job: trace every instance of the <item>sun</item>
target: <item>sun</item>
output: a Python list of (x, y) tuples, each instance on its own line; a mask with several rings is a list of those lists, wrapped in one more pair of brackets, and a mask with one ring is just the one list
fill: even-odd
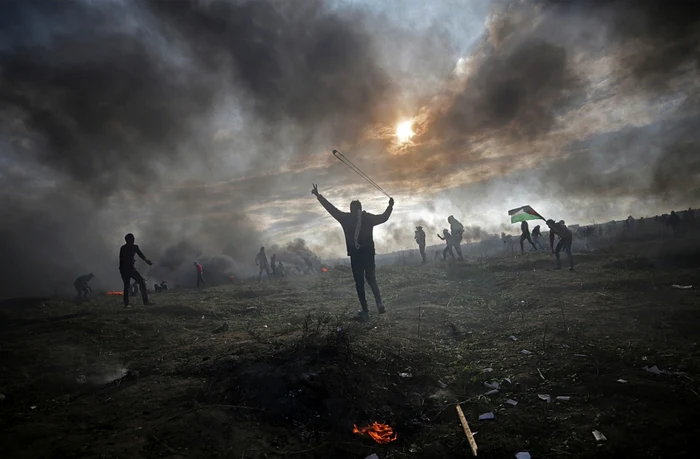
[(396, 135), (399, 143), (408, 143), (415, 134), (412, 130), (412, 120), (408, 120), (398, 124), (396, 130)]

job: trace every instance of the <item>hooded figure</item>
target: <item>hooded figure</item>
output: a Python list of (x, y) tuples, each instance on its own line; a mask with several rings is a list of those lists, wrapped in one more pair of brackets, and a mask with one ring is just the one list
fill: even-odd
[(378, 312), (382, 315), (385, 311), (375, 273), (375, 249), (373, 237), (373, 228), (386, 222), (392, 213), (394, 202), (393, 198), (389, 198), (389, 204), (383, 214), (377, 215), (362, 211), (361, 201), (351, 201), (350, 206), (350, 213), (342, 212), (325, 199), (318, 191), (318, 186), (314, 184), (311, 193), (316, 196), (321, 205), (341, 224), (345, 237), (347, 253), (351, 260), (351, 266), (358, 296), (362, 308), (357, 315), (362, 320), (367, 320), (369, 316), (364, 284), (366, 278), (374, 295)]
[(87, 298), (88, 294), (92, 291), (88, 284), (95, 275), (91, 273), (89, 274), (83, 275), (77, 278), (74, 282), (74, 286), (76, 290), (79, 299), (83, 299)]
[(463, 237), (464, 227), (454, 216), (450, 215), (447, 220), (450, 224), (451, 236), (451, 245), (455, 248), (459, 260), (463, 260), (463, 257), (460, 245)]
[(425, 251), (426, 241), (426, 235), (421, 225), (416, 227), (414, 238), (419, 247), (419, 249), (422, 259), (422, 263), (427, 263)]

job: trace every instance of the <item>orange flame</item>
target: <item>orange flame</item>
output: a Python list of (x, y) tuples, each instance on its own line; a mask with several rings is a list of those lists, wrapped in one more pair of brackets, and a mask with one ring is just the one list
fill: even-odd
[(353, 428), (353, 433), (360, 434), (368, 434), (376, 442), (380, 444), (390, 443), (391, 442), (397, 440), (397, 435), (389, 425), (375, 422), (370, 425), (359, 429), (355, 424)]
[(111, 296), (123, 296), (123, 292), (119, 291), (108, 291), (107, 290), (106, 295)]
[(328, 272), (328, 269), (324, 267), (322, 269), (321, 267), (321, 272)]

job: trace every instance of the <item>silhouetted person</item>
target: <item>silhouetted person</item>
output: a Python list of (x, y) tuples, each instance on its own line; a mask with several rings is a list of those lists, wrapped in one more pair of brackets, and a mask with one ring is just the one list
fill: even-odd
[(129, 233), (125, 237), (126, 244), (121, 247), (119, 258), (119, 269), (123, 282), (123, 296), (124, 306), (129, 308), (129, 284), (131, 279), (134, 279), (140, 289), (144, 306), (154, 304), (148, 300), (147, 290), (144, 278), (141, 275), (135, 268), (135, 256), (137, 255), (150, 266), (152, 262), (148, 260), (135, 243), (135, 238), (133, 234)]
[(679, 234), (680, 224), (680, 220), (679, 216), (674, 212), (676, 211), (672, 211), (667, 221), (667, 225), (671, 230), (674, 236), (676, 236)]
[(393, 210), (394, 200), (390, 197), (388, 206), (382, 215), (376, 215), (363, 211), (360, 201), (355, 200), (350, 203), (350, 213), (342, 212), (334, 206), (318, 192), (318, 186), (314, 184), (311, 193), (316, 196), (321, 205), (341, 224), (345, 236), (347, 253), (351, 260), (351, 266), (358, 296), (362, 308), (357, 315), (362, 320), (367, 320), (369, 316), (364, 283), (366, 279), (374, 295), (378, 313), (383, 314), (385, 310), (376, 278), (375, 267), (375, 249), (373, 237), (373, 227), (385, 223), (389, 218)]
[(422, 227), (417, 225), (414, 238), (419, 247), (420, 254), (422, 258), (422, 263), (427, 263), (425, 251), (426, 243), (426, 235)]
[(442, 253), (443, 261), (445, 260), (448, 253), (454, 261), (455, 259), (454, 253), (452, 251), (452, 237), (448, 229), (444, 229), (442, 237), (438, 232), (437, 237), (446, 242), (446, 247)]
[(168, 290), (168, 285), (166, 281), (163, 281), (159, 284), (154, 284), (154, 288), (155, 292), (163, 292)]
[(451, 237), (451, 246), (455, 248), (459, 260), (463, 260), (463, 257), (460, 245), (463, 237), (464, 228), (462, 224), (455, 218), (451, 215), (447, 219), (450, 224)]
[(544, 246), (540, 240), (541, 236), (541, 232), (540, 225), (536, 225), (533, 229), (531, 236), (533, 241), (535, 245), (539, 246), (539, 249), (544, 250)]
[(77, 293), (78, 299), (86, 299), (88, 295), (92, 290), (89, 286), (89, 282), (93, 279), (94, 275), (93, 272), (89, 274), (83, 275), (77, 278), (74, 282), (74, 286)]
[(521, 235), (519, 241), (521, 249), (521, 253), (524, 252), (524, 241), (527, 240), (531, 245), (534, 250), (538, 250), (531, 238), (529, 227), (527, 221), (521, 221)]
[(273, 254), (270, 260), (270, 266), (273, 278), (277, 276), (277, 269), (276, 254)]
[[(573, 260), (571, 251), (573, 236), (571, 232), (562, 221), (556, 223), (551, 219), (546, 222), (548, 227), (550, 228), (550, 233), (549, 237), (550, 241), (550, 246), (556, 257), (557, 264), (556, 269), (561, 269), (560, 254), (561, 250), (564, 250), (568, 255), (570, 263), (569, 271), (573, 271)], [(555, 250), (554, 245), (554, 240), (556, 234), (560, 239)]]
[(312, 260), (308, 257), (303, 257), (305, 263), (307, 267), (307, 274), (316, 274), (316, 272), (313, 266)]
[(198, 289), (200, 286), (200, 284), (205, 286), (206, 287), (207, 285), (204, 279), (203, 274), (203, 266), (196, 261), (192, 264), (195, 266), (197, 278), (196, 279), (196, 285)]
[(271, 279), (271, 275), (269, 266), (264, 247), (261, 247), (259, 252), (256, 257), (255, 261), (257, 266), (259, 266), (259, 283), (261, 280), (263, 271), (266, 271), (268, 279)]

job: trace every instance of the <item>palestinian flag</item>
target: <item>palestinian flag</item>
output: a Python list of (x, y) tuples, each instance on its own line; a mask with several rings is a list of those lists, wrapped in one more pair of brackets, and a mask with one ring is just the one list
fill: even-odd
[(511, 217), (511, 223), (515, 223), (524, 221), (529, 220), (538, 220), (536, 219), (546, 220), (530, 206), (525, 206), (514, 209), (507, 211)]

